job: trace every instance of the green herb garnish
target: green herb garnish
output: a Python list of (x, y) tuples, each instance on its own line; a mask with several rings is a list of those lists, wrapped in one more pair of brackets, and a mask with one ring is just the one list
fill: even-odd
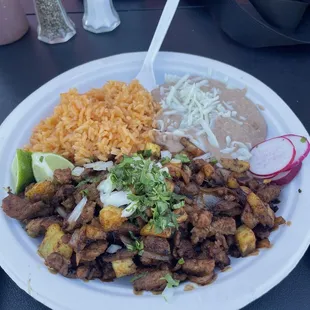
[(178, 263), (179, 265), (183, 265), (185, 262), (183, 258), (180, 258), (178, 261)]
[(78, 183), (76, 187), (79, 187), (86, 184), (99, 182), (101, 179), (101, 177), (97, 176), (99, 177), (92, 177), (92, 178), (90, 177), (85, 179)]
[(211, 158), (209, 161), (210, 163), (214, 165), (218, 163), (218, 160), (215, 158)]
[(128, 250), (133, 252), (138, 251), (138, 254), (141, 255), (143, 254), (144, 250), (144, 245), (142, 239), (140, 242), (136, 237), (135, 240), (132, 244), (126, 244), (126, 246)]
[(144, 150), (143, 152), (143, 156), (147, 158), (152, 156), (152, 151), (150, 150)]
[(89, 190), (88, 189), (84, 189), (79, 192), (81, 193), (83, 197), (87, 197), (89, 193)]
[(44, 159), (44, 157), (42, 156), (40, 156), (39, 161), (42, 163)]
[(176, 154), (174, 158), (179, 160), (183, 163), (189, 163), (190, 161), (190, 160), (186, 154)]
[(180, 201), (180, 202), (172, 206), (173, 209), (175, 210), (181, 208), (185, 205), (185, 202), (184, 201)]
[(160, 280), (166, 280), (167, 284), (167, 287), (170, 288), (179, 286), (180, 281), (178, 280), (174, 280), (170, 274), (166, 274), (163, 278), (160, 278)]
[(144, 159), (141, 154), (136, 154), (132, 157), (124, 156), (123, 160), (117, 165), (111, 169), (110, 174), (111, 179), (117, 190), (131, 191), (127, 198), (136, 203), (137, 207), (136, 210), (130, 218), (143, 217), (141, 218), (148, 219), (146, 210), (151, 209), (153, 217), (149, 222), (150, 224), (155, 226), (155, 232), (161, 232), (167, 228), (177, 227), (178, 225), (175, 214), (173, 212), (174, 206), (179, 204), (184, 198), (183, 196), (177, 195), (169, 191), (167, 187), (166, 180), (171, 178), (167, 168), (160, 168), (155, 162), (150, 159)]
[(300, 140), (301, 143), (304, 143), (308, 140), (304, 137), (302, 137)]
[(163, 157), (165, 158), (161, 159), (160, 163), (163, 165), (164, 165), (170, 162), (172, 160), (168, 157)]

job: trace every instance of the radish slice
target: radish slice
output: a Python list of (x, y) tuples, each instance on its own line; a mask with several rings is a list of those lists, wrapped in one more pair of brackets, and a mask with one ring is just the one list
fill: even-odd
[(294, 160), (296, 153), (295, 147), (292, 142), (288, 139), (284, 137), (277, 137), (265, 141), (259, 144), (252, 148), (251, 152), (252, 156), (250, 160), (250, 172), (258, 176), (262, 176), (264, 177), (279, 173), (288, 169)]
[(252, 173), (252, 176), (257, 179), (271, 179), (277, 176), (278, 175), (277, 173), (269, 175), (257, 175)]
[(296, 166), (297, 166), (306, 158), (310, 151), (310, 144), (308, 140), (305, 137), (293, 134), (289, 134), (282, 136), (288, 139), (292, 142), (294, 146), (296, 151), (296, 155), (294, 160), (290, 168), (291, 169)]
[(273, 182), (279, 185), (285, 185), (289, 183), (296, 177), (302, 166), (302, 163), (299, 163), (298, 165), (291, 169), (291, 170), (279, 173), (277, 176), (272, 179), (272, 183)]

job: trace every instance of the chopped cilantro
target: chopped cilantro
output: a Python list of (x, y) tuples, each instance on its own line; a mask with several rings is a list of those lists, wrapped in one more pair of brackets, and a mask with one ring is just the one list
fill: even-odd
[(185, 202), (184, 201), (180, 201), (180, 202), (172, 206), (173, 209), (177, 209), (182, 208), (185, 204)]
[(218, 163), (218, 160), (215, 158), (211, 158), (209, 161), (210, 163), (214, 165)]
[(170, 162), (172, 160), (168, 157), (163, 157), (165, 158), (161, 159), (160, 163), (163, 165), (164, 165)]
[(147, 158), (151, 157), (152, 155), (152, 151), (150, 150), (144, 150), (143, 152), (143, 156)]
[(127, 244), (126, 246), (129, 251), (138, 251), (138, 254), (141, 255), (143, 254), (144, 249), (144, 245), (142, 239), (140, 242), (139, 240), (133, 233), (132, 231), (129, 231), (130, 237), (135, 241), (131, 244)]
[(185, 262), (183, 258), (180, 258), (178, 261), (178, 263), (179, 265), (183, 265)]
[(88, 189), (84, 189), (80, 191), (80, 192), (84, 198), (86, 196), (87, 197), (89, 193), (89, 190)]
[(300, 189), (298, 189), (298, 193), (302, 193), (302, 190)]
[(137, 240), (137, 238), (132, 231), (129, 231), (129, 233), (130, 237), (134, 240)]
[(40, 156), (39, 161), (42, 163), (44, 159), (44, 157), (42, 156)]
[(155, 162), (150, 159), (144, 159), (141, 154), (136, 154), (132, 157), (124, 156), (123, 160), (117, 165), (112, 168), (110, 172), (111, 179), (117, 190), (131, 191), (128, 197), (132, 202), (136, 202), (137, 206), (136, 210), (131, 217), (132, 218), (142, 217), (147, 219), (147, 210), (151, 209), (153, 217), (150, 221), (150, 224), (155, 226), (155, 232), (161, 232), (167, 228), (176, 227), (178, 226), (176, 216), (173, 212), (173, 207), (181, 202), (185, 198), (170, 191), (167, 189), (166, 178), (171, 178), (170, 174), (164, 168), (160, 168)]
[(301, 143), (304, 143), (308, 140), (304, 137), (302, 137), (300, 140)]
[(141, 273), (137, 275), (136, 275), (129, 281), (132, 282), (133, 282), (145, 276), (146, 274), (147, 276), (147, 272), (142, 272), (144, 273)]
[(136, 237), (135, 240), (132, 244), (126, 244), (127, 249), (130, 251), (135, 252), (133, 251), (138, 251), (138, 254), (141, 255), (143, 254), (144, 250), (144, 245), (142, 239), (140, 242)]
[(170, 288), (179, 286), (180, 281), (178, 280), (174, 280), (170, 274), (166, 274), (163, 278), (159, 278), (162, 280), (166, 280), (167, 284), (167, 287)]
[(91, 178), (87, 178), (78, 183), (76, 187), (79, 187), (86, 184), (91, 183), (95, 183), (100, 181), (102, 179), (99, 177), (93, 177)]
[(179, 160), (183, 163), (189, 163), (190, 161), (190, 160), (186, 154), (176, 154), (174, 158)]

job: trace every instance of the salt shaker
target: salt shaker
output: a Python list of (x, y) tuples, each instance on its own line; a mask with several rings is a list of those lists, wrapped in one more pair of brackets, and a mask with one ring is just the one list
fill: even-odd
[(112, 0), (84, 0), (84, 8), (83, 25), (84, 29), (94, 33), (98, 33), (109, 32), (115, 29), (120, 23), (119, 16), (115, 9), (113, 5)]
[(73, 22), (68, 16), (62, 4), (61, 0), (34, 0), (35, 9), (37, 17), (38, 23), (38, 39), (46, 43), (51, 44), (62, 43), (67, 41), (73, 37), (76, 33), (75, 26)]
[(28, 21), (19, 0), (0, 0), (0, 45), (4, 45), (12, 43), (18, 40), (25, 35), (28, 30), (29, 26)]

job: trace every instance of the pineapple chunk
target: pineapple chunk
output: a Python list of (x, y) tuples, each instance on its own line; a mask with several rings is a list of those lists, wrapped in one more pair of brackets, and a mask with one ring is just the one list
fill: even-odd
[(54, 196), (56, 189), (55, 185), (52, 182), (48, 181), (44, 181), (35, 184), (28, 189), (25, 193), (26, 198), (27, 198), (30, 200), (36, 199), (37, 196), (39, 200), (52, 198)]
[(211, 178), (215, 171), (214, 167), (211, 164), (207, 163), (209, 164), (205, 164), (202, 168), (202, 170), (206, 178), (209, 179)]
[(234, 189), (239, 188), (239, 185), (236, 178), (229, 176), (231, 177), (228, 177), (227, 181), (227, 185), (229, 188)]
[(46, 259), (50, 254), (54, 253), (58, 253), (64, 257), (68, 259), (70, 259), (72, 255), (73, 250), (70, 246), (62, 242), (62, 238), (64, 235), (64, 233), (61, 228), (59, 224), (53, 224), (48, 227), (48, 228), (44, 238), (40, 246), (38, 251), (41, 256)]
[(136, 266), (131, 258), (126, 258), (128, 259), (117, 260), (112, 262), (112, 266), (117, 278), (118, 278), (134, 274), (136, 271)]
[(159, 145), (152, 143), (147, 143), (145, 149), (145, 150), (149, 150), (151, 151), (153, 156), (158, 157), (160, 157), (160, 153), (161, 149)]
[(250, 166), (251, 165), (247, 162), (242, 160), (235, 159), (231, 159), (223, 158), (220, 161), (220, 162), (224, 168), (238, 173), (242, 173), (249, 170)]
[(99, 220), (105, 232), (114, 231), (118, 229), (127, 219), (126, 218), (121, 216), (122, 214), (122, 209), (114, 206), (105, 206), (100, 212), (99, 216)]
[(169, 192), (173, 192), (174, 190), (175, 185), (174, 184), (171, 180), (167, 180), (166, 178), (165, 182), (167, 187), (167, 189)]
[(173, 213), (177, 215), (177, 221), (178, 223), (182, 223), (186, 221), (187, 221), (188, 217), (188, 215), (185, 210), (184, 208), (179, 208), (181, 209), (174, 210)]
[(165, 238), (170, 238), (171, 236), (171, 229), (168, 228), (161, 232), (160, 233), (156, 232), (155, 226), (149, 223), (147, 224), (141, 229), (140, 234), (143, 236), (153, 236)]
[(246, 256), (251, 253), (256, 249), (256, 238), (254, 232), (244, 224), (237, 229), (235, 236), (236, 242), (242, 256)]

